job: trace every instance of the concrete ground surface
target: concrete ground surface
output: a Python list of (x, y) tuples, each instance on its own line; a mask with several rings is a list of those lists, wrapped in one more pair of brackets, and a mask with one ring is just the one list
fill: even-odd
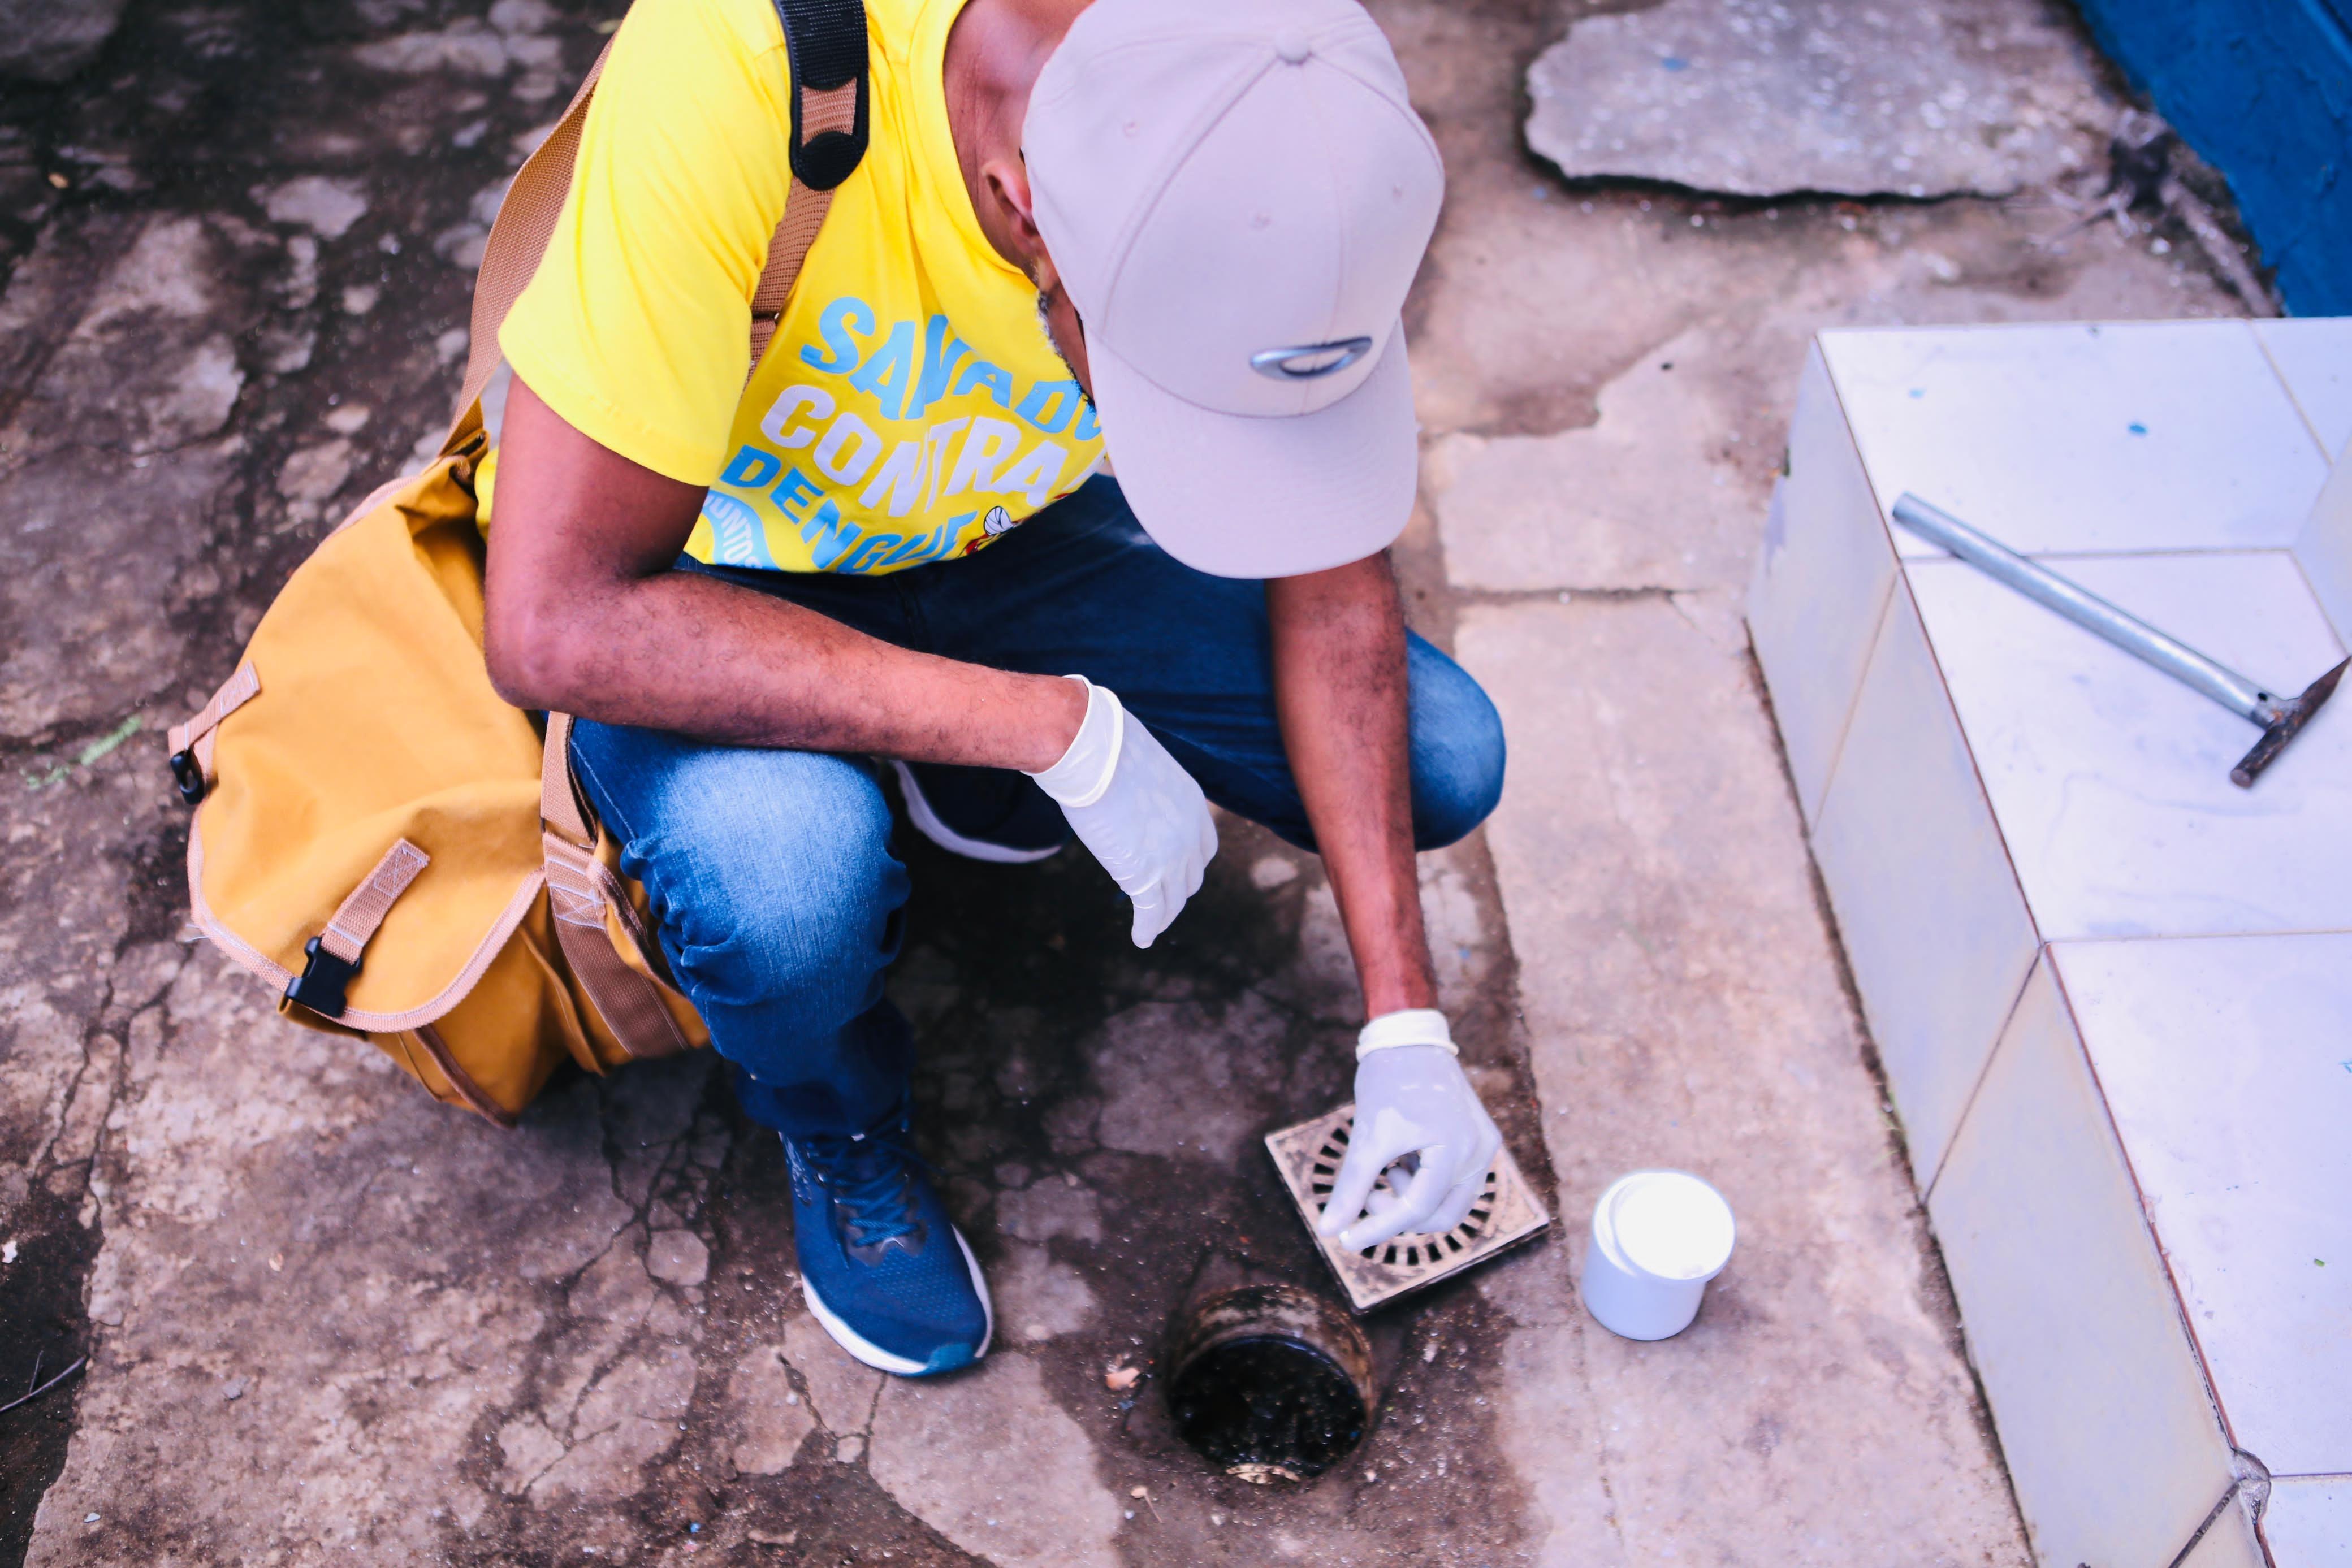
[[(1132, 951), (1109, 883), (1076, 851), (1036, 868), (980, 868), (910, 845), (917, 886), (897, 989), (923, 1039), (919, 1125), (998, 1291), (999, 1348), (977, 1373), (924, 1385), (883, 1381), (835, 1351), (797, 1299), (781, 1151), (742, 1122), (708, 1055), (560, 1082), (511, 1134), (433, 1104), (372, 1051), (283, 1025), (253, 983), (181, 936), (185, 822), (166, 785), (159, 733), (209, 695), (279, 580), (334, 517), (436, 429), (456, 378), (469, 267), (500, 182), (597, 47), (601, 9), (414, 0), (132, 5), (124, 28), (82, 77), (0, 106), (0, 1402), (87, 1353), (86, 1373), (0, 1418), (0, 1563), (2022, 1563), (2028, 1551), (1822, 906), (1739, 613), (1806, 336), (1825, 324), (2224, 314), (2240, 308), (2177, 242), (2074, 225), (2061, 194), (1862, 203), (1566, 182), (1523, 151), (1526, 68), (1594, 6), (1496, 0), (1376, 0), (1451, 171), (1445, 217), (1411, 308), (1427, 502), (1398, 551), (1415, 621), (1489, 685), (1513, 746), (1506, 801), (1482, 834), (1424, 862), (1432, 930), (1465, 1061), (1559, 1221), (1534, 1247), (1370, 1318), (1384, 1404), (1358, 1455), (1311, 1487), (1259, 1489), (1212, 1473), (1173, 1437), (1154, 1371), (1171, 1314), (1193, 1281), (1234, 1268), (1327, 1284), (1257, 1138), (1345, 1096), (1356, 1001), (1332, 900), (1315, 862), (1234, 821), (1200, 903), (1150, 955)], [(1662, 1163), (1707, 1174), (1741, 1216), (1740, 1249), (1692, 1332), (1657, 1345), (1616, 1341), (1584, 1317), (1572, 1289), (1583, 1215), (1613, 1175)], [(2082, 47), (2043, 53), (2021, 98), (2113, 109), (2114, 87)]]

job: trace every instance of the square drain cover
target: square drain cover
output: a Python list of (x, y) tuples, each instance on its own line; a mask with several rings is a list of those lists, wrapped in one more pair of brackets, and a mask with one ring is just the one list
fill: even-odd
[(1354, 1107), (1349, 1103), (1326, 1114), (1267, 1134), (1265, 1142), (1310, 1233), (1358, 1314), (1481, 1262), (1530, 1237), (1549, 1224), (1549, 1218), (1535, 1199), (1507, 1145), (1499, 1149), (1483, 1191), (1463, 1225), (1443, 1234), (1406, 1233), (1367, 1251), (1351, 1250), (1314, 1232), (1347, 1149)]

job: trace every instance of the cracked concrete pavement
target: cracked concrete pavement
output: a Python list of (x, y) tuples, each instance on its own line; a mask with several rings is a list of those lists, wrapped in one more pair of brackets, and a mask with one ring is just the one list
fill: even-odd
[[(999, 1348), (980, 1372), (930, 1385), (887, 1382), (837, 1354), (796, 1299), (781, 1155), (741, 1122), (707, 1055), (559, 1082), (512, 1134), (436, 1106), (373, 1052), (283, 1026), (247, 979), (181, 937), (184, 825), (163, 774), (160, 734), (225, 675), (270, 591), (338, 512), (436, 432), (464, 347), (465, 288), (502, 179), (593, 52), (614, 7), (394, 0), (182, 5), (133, 0), (123, 28), (82, 77), (0, 104), (0, 1384), (89, 1354), (87, 1374), (0, 1419), (0, 1562), (207, 1563), (668, 1562), (1570, 1563), (2026, 1561), (1959, 1332), (1839, 968), (1738, 615), (1806, 334), (1826, 324), (2232, 313), (2234, 299), (2176, 247), (2072, 223), (2059, 196), (1870, 204), (1564, 183), (1522, 144), (1528, 66), (1596, 5), (1376, 0), (1451, 172), (1446, 215), (1411, 308), (1427, 503), (1398, 549), (1415, 621), (1489, 684), (1515, 747), (1507, 801), (1485, 832), (1423, 866), (1444, 989), (1477, 1083), (1560, 1223), (1532, 1249), (1370, 1318), (1384, 1403), (1363, 1449), (1315, 1487), (1265, 1490), (1208, 1473), (1175, 1439), (1151, 1372), (1171, 1317), (1194, 1281), (1237, 1269), (1324, 1282), (1256, 1137), (1344, 1096), (1355, 1003), (1334, 904), (1314, 862), (1234, 822), (1198, 907), (1148, 956), (1131, 950), (1108, 883), (1075, 853), (1034, 868), (973, 867), (914, 846), (908, 951), (892, 983), (920, 1033), (922, 1134), (998, 1291)], [(1616, 1342), (1584, 1319), (1571, 1284), (1581, 1214), (1619, 1170), (1668, 1162), (1713, 1175), (1743, 1217), (1742, 1249), (1690, 1334), (1655, 1346)], [(2086, 54), (2059, 50), (2021, 94), (2113, 106)], [(1193, 1113), (1169, 1113), (1169, 1081), (1202, 1086)]]

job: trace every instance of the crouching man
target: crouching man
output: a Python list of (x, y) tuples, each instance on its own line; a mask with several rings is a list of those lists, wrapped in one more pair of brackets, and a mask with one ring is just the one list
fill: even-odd
[[(916, 827), (953, 852), (997, 862), (1040, 859), (1074, 835), (1132, 898), (1134, 942), (1148, 946), (1198, 888), (1216, 842), (1209, 800), (1324, 856), (1362, 984), (1357, 1134), (1324, 1224), (1354, 1246), (1460, 1222), (1498, 1144), (1437, 1013), (1412, 857), (1468, 833), (1498, 799), (1505, 749), (1494, 707), (1464, 671), (1406, 629), (1385, 551), (1410, 515), (1418, 451), (1400, 310), (1438, 214), (1443, 171), (1380, 31), (1350, 0), (868, 0), (869, 146), (833, 204), (749, 384), (751, 298), (789, 187), (793, 100), (782, 27), (772, 0), (638, 0), (619, 33), (587, 121), (572, 200), (500, 341), (517, 377), (492, 474), (487, 643), (492, 678), (513, 703), (572, 713), (575, 774), (653, 900), (667, 960), (730, 1062), (746, 1112), (785, 1141), (807, 1302), (850, 1354), (902, 1375), (944, 1372), (983, 1355), (992, 1325), (982, 1272), (908, 1147), (910, 1028), (883, 995), (908, 891), (875, 759), (889, 762)], [(1413, 1172), (1367, 1213), (1380, 1169), (1412, 1154)]]

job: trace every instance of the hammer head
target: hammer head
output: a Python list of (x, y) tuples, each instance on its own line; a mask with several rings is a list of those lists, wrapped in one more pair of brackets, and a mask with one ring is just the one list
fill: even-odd
[(2285, 706), (2280, 716), (2265, 729), (2261, 737), (2231, 773), (2231, 782), (2248, 789), (2333, 695), (2352, 659), (2348, 658), (2321, 675), (2298, 697)]

